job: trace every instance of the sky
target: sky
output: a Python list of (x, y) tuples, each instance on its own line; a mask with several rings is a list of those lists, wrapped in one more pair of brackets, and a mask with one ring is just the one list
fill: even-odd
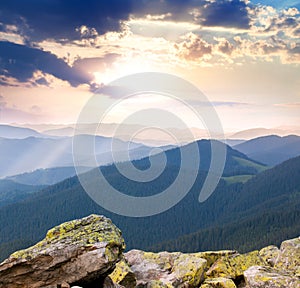
[[(189, 81), (202, 91), (215, 108), (225, 131), (235, 131), (261, 127), (269, 128), (300, 126), (300, 1), (294, 0), (281, 1), (257, 0), (114, 0), (107, 1), (91, 0), (79, 1), (47, 0), (3, 0), (0, 4), (0, 123), (26, 123), (37, 124), (41, 123), (64, 124), (75, 123), (86, 102), (92, 97), (97, 89), (105, 87), (118, 78), (135, 73), (146, 72), (168, 73)], [(124, 105), (108, 118), (110, 122), (119, 122), (119, 116), (149, 105), (149, 94)], [(110, 95), (102, 95), (105, 103), (114, 103), (115, 99)], [(158, 99), (157, 103), (163, 109), (171, 104)], [(155, 95), (150, 101), (156, 101)]]

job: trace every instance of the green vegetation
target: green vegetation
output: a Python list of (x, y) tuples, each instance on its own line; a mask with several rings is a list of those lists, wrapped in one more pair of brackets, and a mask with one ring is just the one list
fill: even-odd
[(244, 183), (251, 179), (254, 176), (252, 175), (236, 175), (238, 176), (225, 177), (221, 178), (226, 181), (227, 184), (242, 183)]
[(252, 167), (258, 171), (259, 172), (266, 171), (264, 170), (268, 169), (268, 167), (257, 162), (255, 162), (252, 160), (247, 159), (238, 157), (234, 157), (234, 158), (241, 166), (248, 167)]

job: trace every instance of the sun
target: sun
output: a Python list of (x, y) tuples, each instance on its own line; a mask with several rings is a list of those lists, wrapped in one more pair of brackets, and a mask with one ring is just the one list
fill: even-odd
[(94, 75), (95, 83), (101, 85), (103, 84), (106, 85), (115, 80), (122, 77), (137, 73), (150, 72), (155, 71), (154, 66), (147, 59), (140, 57), (126, 56), (115, 62), (109, 67), (108, 67), (103, 71), (98, 71), (93, 73)]

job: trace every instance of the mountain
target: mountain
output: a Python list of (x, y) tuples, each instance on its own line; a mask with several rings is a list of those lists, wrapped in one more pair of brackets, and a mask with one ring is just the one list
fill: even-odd
[(0, 180), (0, 207), (23, 200), (33, 193), (34, 193), (40, 190), (46, 186), (44, 185), (29, 185), (17, 183), (11, 180)]
[[(213, 195), (206, 201), (202, 203), (198, 203), (199, 191), (206, 178), (210, 165), (211, 154), (210, 147), (210, 141), (206, 140), (197, 141), (201, 157), (200, 165), (195, 183), (183, 200), (166, 212), (150, 217), (131, 218), (118, 215), (104, 209), (91, 200), (78, 181), (77, 177), (70, 178), (39, 191), (20, 203), (13, 204), (0, 209), (1, 245), (10, 248), (5, 250), (7, 254), (14, 249), (23, 247), (40, 239), (49, 228), (62, 222), (94, 213), (109, 216), (122, 229), (128, 247), (143, 248), (196, 231), (202, 228), (208, 227), (214, 222), (227, 215), (227, 206), (232, 204), (233, 199), (237, 198), (236, 194), (242, 184), (228, 185), (225, 181), (221, 180)], [(174, 182), (179, 172), (188, 175), (192, 172), (188, 169), (181, 169), (181, 152), (178, 147), (165, 152), (166, 162), (165, 170), (154, 180), (147, 182), (138, 182), (127, 178), (119, 174), (115, 165), (108, 165), (100, 168), (108, 182), (118, 190), (132, 196), (150, 196), (162, 192)], [(225, 145), (227, 152), (227, 156), (225, 168), (223, 175), (226, 176), (255, 174), (265, 167), (253, 161), (243, 154)], [(102, 188), (97, 181), (97, 170), (93, 170), (84, 175), (91, 185)], [(150, 167), (149, 157), (139, 160), (133, 161), (134, 166), (139, 169), (144, 170)], [(181, 183), (177, 189), (185, 189), (186, 183)], [(128, 168), (127, 163), (122, 163), (124, 169)], [(180, 148), (181, 149), (189, 149), (189, 145)], [(5, 225), (8, 220), (11, 225)], [(158, 154), (152, 157), (159, 157)], [(195, 156), (190, 155), (191, 159)]]
[(282, 137), (274, 135), (269, 136), (259, 137), (234, 146), (234, 150), (235, 149), (245, 154), (252, 159), (271, 166), (278, 164), (284, 161), (289, 159), (300, 155), (300, 136), (292, 135)]
[(300, 228), (300, 157), (296, 157), (285, 162), (273, 168), (263, 172), (253, 177), (243, 185), (240, 185), (237, 190), (237, 194), (232, 196), (232, 204), (225, 208), (230, 211), (222, 220), (217, 222), (209, 228), (202, 229), (196, 232), (179, 237), (151, 247), (152, 250), (159, 251), (165, 250), (190, 252), (201, 251), (209, 249), (231, 249), (235, 248), (241, 251), (248, 251), (252, 249), (257, 249), (269, 243), (277, 245), (288, 235), (288, 237), (294, 237), (298, 236)]
[(43, 169), (39, 169), (32, 172), (28, 172), (21, 174), (16, 175), (5, 178), (7, 180), (11, 180), (17, 183), (28, 185), (52, 185), (61, 181), (68, 178), (72, 177), (76, 175), (76, 171), (74, 167), (70, 166), (71, 167), (59, 167)]
[(297, 126), (292, 127), (292, 126), (283, 126), (269, 129), (265, 128), (254, 128), (241, 131), (233, 133), (227, 133), (227, 138), (234, 139), (241, 139), (250, 140), (254, 138), (273, 135), (278, 135), (283, 137), (285, 136), (292, 135), (296, 135), (300, 136), (300, 128)]
[(73, 135), (75, 131), (73, 127), (62, 127), (64, 128), (51, 129), (43, 131), (43, 134), (53, 136), (58, 136), (62, 137), (73, 136)]
[[(57, 167), (64, 167), (73, 166), (72, 137), (61, 137), (52, 139), (44, 138), (29, 137), (24, 139), (12, 139), (0, 138), (0, 177), (5, 177), (41, 169)], [(138, 143), (131, 142), (127, 142), (117, 139), (105, 137), (88, 135), (80, 135), (76, 136), (83, 144), (92, 139), (96, 145), (94, 150), (96, 159), (99, 165), (105, 165), (117, 161), (121, 161), (128, 154), (128, 148), (130, 159), (139, 159), (148, 156), (152, 148)], [(113, 156), (111, 152), (113, 140), (119, 150), (114, 152), (117, 159), (113, 159)], [(78, 155), (83, 160), (90, 157), (89, 153), (83, 149), (82, 155)], [(169, 149), (169, 146), (161, 148), (164, 149)]]
[(28, 128), (17, 127), (9, 125), (0, 125), (0, 136), (1, 138), (16, 139), (23, 139), (29, 137), (42, 137), (42, 134), (41, 134), (36, 131), (32, 129)]

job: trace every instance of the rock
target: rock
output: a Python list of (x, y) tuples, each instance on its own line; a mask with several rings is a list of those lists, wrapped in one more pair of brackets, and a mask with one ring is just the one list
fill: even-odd
[(280, 251), (275, 263), (274, 267), (280, 270), (287, 270), (300, 277), (300, 237), (293, 239), (282, 242), (281, 246), (280, 247)]
[(266, 264), (272, 267), (274, 267), (275, 263), (276, 260), (279, 255), (280, 251), (278, 248), (278, 247), (271, 245), (272, 246), (268, 246), (260, 250), (259, 253), (260, 258), (264, 260)]
[(237, 251), (233, 250), (223, 250), (219, 251), (208, 251), (195, 253), (196, 256), (197, 254), (197, 257), (207, 260), (207, 265), (208, 269), (210, 267), (219, 259), (226, 256), (236, 255), (238, 254)]
[(246, 283), (246, 287), (255, 288), (300, 288), (300, 281), (298, 277), (287, 274), (281, 271), (276, 270), (273, 268), (269, 267), (253, 266), (244, 272), (244, 276)]
[(211, 279), (207, 279), (201, 286), (201, 288), (236, 288), (236, 286), (234, 282), (230, 279), (226, 278), (213, 278)]
[(264, 261), (259, 257), (258, 251), (254, 251), (246, 254), (236, 254), (223, 257), (216, 261), (212, 266), (206, 273), (209, 278), (215, 278), (222, 277), (234, 279), (239, 277), (243, 275), (244, 271), (250, 267), (256, 265), (264, 265)]
[(0, 264), (0, 287), (13, 288), (59, 287), (66, 284), (84, 286), (105, 278), (111, 271), (120, 259), (125, 246), (120, 230), (108, 219), (103, 216), (93, 215), (84, 218), (64, 223), (48, 231), (45, 239), (30, 248), (13, 253), (10, 257)]
[(127, 288), (132, 288), (136, 286), (136, 279), (135, 275), (129, 266), (126, 260), (124, 259), (121, 260), (121, 261), (117, 263), (115, 268), (111, 274), (109, 276), (112, 280), (114, 283), (118, 284)]
[(164, 252), (157, 253), (145, 252), (138, 250), (131, 250), (124, 255), (130, 267), (136, 276), (138, 288), (139, 287), (197, 287), (204, 279), (204, 273), (207, 265), (207, 261), (197, 256), (197, 253), (185, 254), (177, 252), (172, 253)]

